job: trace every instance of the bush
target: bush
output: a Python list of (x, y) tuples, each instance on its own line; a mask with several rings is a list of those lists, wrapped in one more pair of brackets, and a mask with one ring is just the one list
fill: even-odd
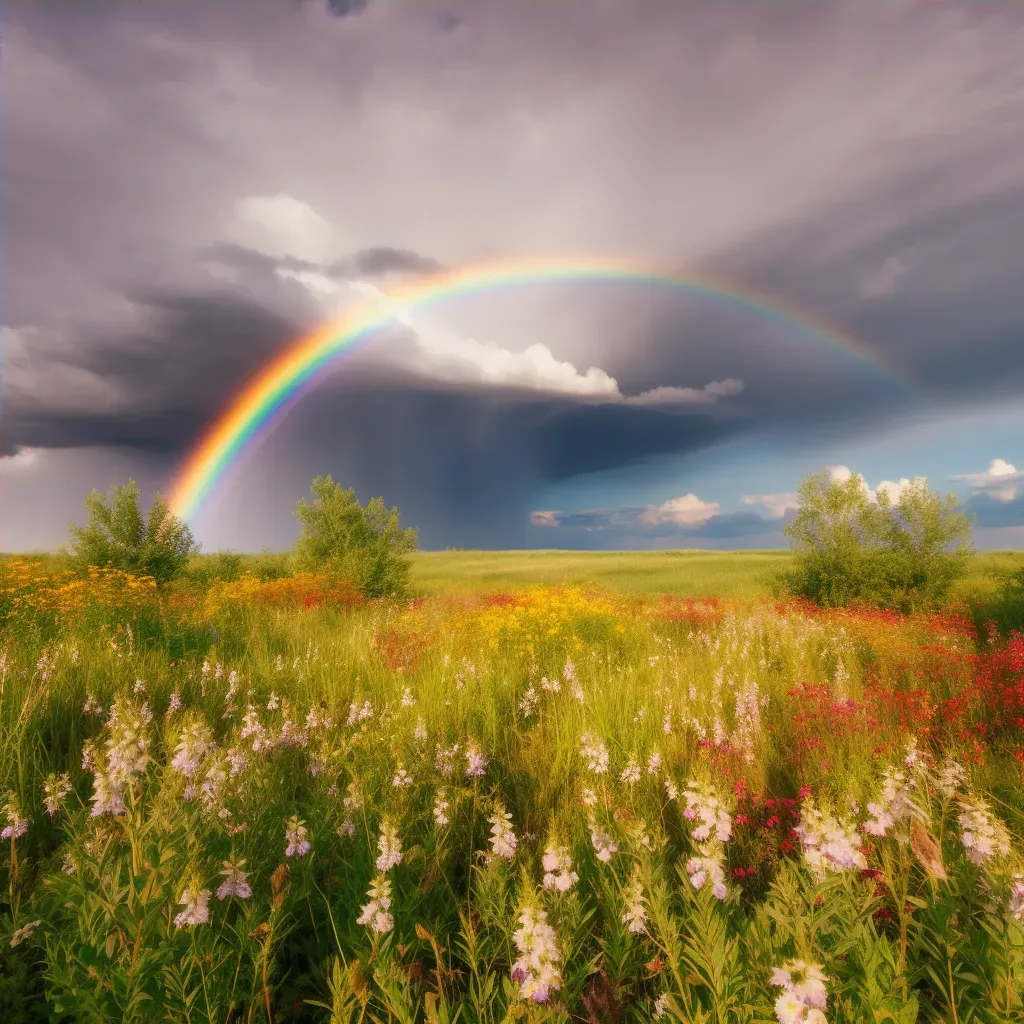
[(971, 554), (971, 522), (958, 508), (955, 494), (943, 497), (928, 487), (927, 481), (920, 477), (903, 490), (895, 504), (884, 490), (873, 499), (862, 477), (855, 473), (845, 480), (831, 480), (826, 472), (805, 477), (800, 486), (801, 508), (785, 530), (796, 551), (795, 567), (783, 574), (783, 584), (788, 591), (827, 607), (859, 603), (911, 612), (938, 607), (947, 597), (954, 584), (966, 574)]
[(156, 494), (148, 514), (144, 517), (139, 505), (140, 492), (134, 480), (129, 480), (127, 484), (114, 487), (109, 504), (106, 496), (95, 490), (85, 499), (89, 519), (85, 527), (70, 525), (69, 564), (74, 571), (85, 572), (91, 567), (116, 569), (134, 576), (149, 576), (162, 584), (184, 573), (190, 556), (199, 551), (188, 526), (174, 515), (160, 493)]
[(1013, 632), (1024, 633), (1024, 567), (998, 574), (999, 589), (994, 597), (971, 601), (971, 608), (975, 623), (980, 635), (991, 637), (997, 635), (1010, 636)]
[(274, 553), (264, 547), (260, 555), (252, 559), (249, 563), (249, 571), (262, 582), (270, 582), (290, 576), (292, 572), (290, 564), (290, 555), (286, 553)]
[(418, 533), (414, 528), (401, 529), (398, 508), (387, 509), (380, 497), (373, 499), (364, 507), (360, 505), (353, 489), (344, 489), (329, 476), (318, 476), (310, 486), (314, 501), (300, 500), (295, 513), (303, 526), (296, 550), (296, 561), (299, 568), (315, 572), (332, 572), (352, 581), (366, 597), (404, 596), (408, 591), (411, 566), (405, 555), (417, 547)]
[(214, 554), (199, 556), (191, 560), (187, 568), (185, 575), (190, 582), (206, 587), (216, 580), (230, 582), (236, 581), (241, 575), (243, 571), (242, 558), (240, 554), (229, 551), (220, 551)]

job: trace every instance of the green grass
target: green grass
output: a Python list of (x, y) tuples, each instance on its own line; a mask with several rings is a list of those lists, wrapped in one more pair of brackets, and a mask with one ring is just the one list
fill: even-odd
[[(785, 550), (719, 552), (715, 551), (686, 550), (649, 552), (491, 551), (417, 552), (413, 557), (413, 585), (418, 593), (431, 594), (520, 589), (533, 585), (594, 585), (616, 591), (650, 594), (664, 593), (682, 596), (716, 596), (726, 599), (747, 599), (768, 596), (771, 576), (788, 565), (792, 554)], [(976, 555), (970, 575), (959, 585), (958, 595), (990, 595), (998, 586), (998, 574), (1024, 565), (1024, 552), (993, 552)]]
[(621, 592), (662, 593), (690, 596), (714, 595), (724, 598), (753, 598), (767, 592), (767, 576), (788, 563), (790, 555), (787, 551), (725, 552), (693, 551), (652, 552), (484, 551), (449, 551), (441, 552), (418, 552), (413, 559), (413, 586), (426, 594), (520, 589), (534, 585), (592, 585)]
[[(1024, 797), (1015, 753), (1024, 737), (1013, 710), (1002, 720), (977, 684), (1011, 664), (1000, 647), (977, 653), (971, 635), (954, 624), (832, 612), (811, 618), (745, 603), (705, 616), (659, 603), (655, 591), (754, 598), (787, 553), (444, 552), (416, 555), (416, 586), (441, 600), (372, 603), (351, 608), (202, 603), (219, 585), (186, 580), (157, 594), (140, 590), (136, 607), (10, 615), (0, 645), (0, 828), (24, 815), (27, 830), (0, 845), (0, 1021), (6, 1024), (161, 1020), (317, 1024), (570, 1024), (571, 1020), (645, 1024), (670, 1000), (664, 1024), (772, 1021), (772, 969), (795, 957), (820, 964), (828, 980), (829, 1024), (966, 1020), (995, 1024), (1024, 1018), (1024, 926), (1011, 916), (1013, 873), (1024, 869)], [(903, 832), (874, 838), (851, 831), (915, 743), (920, 749), (911, 797), (949, 877), (939, 885)], [(542, 905), (557, 936), (562, 977), (556, 1001), (526, 1005), (512, 977), (523, 909)], [(790, 832), (808, 795), (836, 814), (851, 849), (864, 842), (874, 879), (853, 868), (818, 877)], [(1006, 828), (1007, 851), (977, 867), (967, 857), (959, 806), (937, 790), (938, 771), (951, 758), (965, 765), (957, 796), (987, 799), (983, 823)], [(177, 927), (187, 888), (215, 893), (228, 860), (245, 860), (252, 896), (210, 901), (208, 921)], [(726, 839), (698, 837), (683, 790), (695, 778), (735, 825)], [(568, 894), (542, 888), (541, 856), (563, 846), (579, 879)], [(485, 602), (480, 594), (544, 583), (597, 583), (606, 596), (557, 589), (520, 602)], [(393, 929), (371, 930), (360, 919), (381, 870), (391, 885)], [(728, 886), (722, 902), (686, 867), (698, 853), (718, 865)], [(967, 585), (980, 589), (1022, 556), (981, 556)], [(104, 777), (123, 789), (124, 814), (89, 814)], [(71, 791), (53, 818), (41, 806), (49, 773), (67, 773)], [(379, 836), (393, 826), (402, 842), (403, 860), (381, 869)], [(507, 860), (491, 850), (493, 831), (506, 814), (518, 843)], [(312, 847), (297, 858), (286, 852), (286, 824), (296, 817)], [(648, 918), (642, 932), (628, 932), (624, 918), (639, 899)], [(188, 778), (175, 757), (207, 737)], [(465, 773), (473, 746), (489, 759), (482, 777)], [(602, 834), (618, 847), (610, 861), (598, 856)], [(643, 603), (615, 599), (640, 590), (653, 593)], [(591, 761), (595, 743), (607, 759), (604, 772)]]
[[(593, 586), (623, 593), (660, 594), (697, 597), (714, 596), (730, 600), (756, 599), (771, 594), (771, 576), (788, 565), (792, 556), (787, 549), (752, 551), (614, 551), (610, 552), (541, 550), (475, 551), (465, 550), (419, 551), (412, 554), (412, 586), (416, 595), (509, 591), (537, 585), (566, 585)], [(955, 596), (991, 597), (998, 588), (1000, 576), (1024, 566), (1024, 552), (982, 552), (975, 556), (970, 574), (958, 585)], [(286, 555), (242, 554), (241, 569), (251, 571), (268, 561), (286, 563)], [(19, 557), (37, 558), (53, 570), (59, 567), (62, 559), (48, 552)], [(189, 569), (196, 572), (219, 557), (214, 553), (195, 556)]]

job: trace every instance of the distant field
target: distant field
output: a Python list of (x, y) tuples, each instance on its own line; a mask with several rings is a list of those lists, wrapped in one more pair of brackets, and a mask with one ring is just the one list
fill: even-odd
[[(787, 564), (791, 556), (787, 550), (737, 551), (700, 551), (587, 552), (550, 550), (472, 551), (417, 551), (413, 556), (413, 590), (418, 595), (523, 589), (535, 585), (565, 585), (594, 586), (622, 592), (663, 593), (684, 596), (717, 596), (727, 599), (756, 598), (770, 594), (770, 578)], [(987, 552), (976, 555), (973, 571), (957, 589), (957, 594), (985, 594), (995, 591), (997, 575), (1024, 565), (1024, 552)], [(40, 560), (55, 570), (61, 562), (57, 555), (40, 553), (21, 557)], [(269, 556), (242, 555), (242, 569), (253, 569)], [(192, 565), (198, 569), (216, 554), (197, 556)], [(271, 560), (285, 564), (288, 556), (270, 555)], [(0, 559), (15, 557), (3, 554)]]
[[(595, 585), (622, 591), (699, 596), (713, 595), (729, 599), (752, 598), (769, 594), (769, 578), (788, 563), (791, 556), (787, 550), (723, 552), (690, 550), (663, 552), (469, 551), (416, 552), (413, 563), (413, 585), (418, 592), (426, 594), (521, 588), (537, 584)], [(1024, 552), (993, 552), (977, 555), (973, 571), (961, 586), (960, 593), (982, 593), (994, 589), (996, 574), (1024, 564)]]

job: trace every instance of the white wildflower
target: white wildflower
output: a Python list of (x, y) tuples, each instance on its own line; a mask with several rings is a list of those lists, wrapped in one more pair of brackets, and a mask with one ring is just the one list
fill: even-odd
[(1008, 912), (1017, 920), (1024, 920), (1024, 875), (1020, 874), (1016, 874), (1012, 883), (1008, 907)]
[(13, 792), (9, 792), (4, 808), (7, 824), (0, 833), (0, 839), (16, 839), (28, 832), (29, 820), (21, 814), (20, 805), (16, 796)]
[(478, 745), (471, 743), (468, 747), (465, 754), (467, 762), (466, 777), (471, 778), (480, 777), (484, 775), (488, 760)]
[(847, 819), (841, 820), (834, 816), (826, 814), (814, 806), (813, 800), (809, 798), (802, 805), (800, 823), (795, 830), (802, 840), (804, 858), (813, 873), (819, 878), (824, 877), (827, 871), (838, 872), (857, 869), (862, 870), (867, 867), (866, 859), (861, 850), (855, 824)]
[(827, 1001), (826, 977), (820, 965), (807, 963), (802, 960), (789, 960), (781, 967), (773, 969), (770, 980), (772, 985), (783, 988), (783, 992), (775, 1004), (776, 1015), (781, 1024), (825, 1024), (824, 1011)]
[(174, 921), (176, 928), (188, 927), (208, 923), (210, 919), (209, 902), (212, 892), (208, 889), (201, 889), (194, 883), (184, 889), (178, 904), (186, 908), (175, 916)]
[(958, 793), (963, 791), (967, 784), (967, 773), (964, 767), (956, 761), (951, 760), (946, 762), (938, 774), (936, 780), (937, 786), (946, 798), (952, 798)]
[(712, 840), (721, 843), (727, 842), (731, 836), (732, 828), (732, 818), (721, 800), (710, 786), (691, 781), (682, 795), (687, 803), (682, 815), (686, 820), (699, 822), (691, 833), (692, 839), (700, 845)]
[[(914, 780), (908, 780), (901, 769), (891, 767), (886, 769), (883, 779), (882, 790), (878, 800), (867, 804), (867, 810), (870, 816), (863, 826), (865, 831), (877, 837), (884, 837), (896, 826), (908, 823), (912, 818), (923, 822), (927, 817), (927, 812), (920, 808), (912, 799), (912, 792), (915, 787)], [(908, 834), (905, 828), (897, 837), (902, 841), (906, 841)]]
[(610, 862), (614, 853), (618, 852), (617, 845), (608, 833), (594, 827), (591, 834), (591, 839), (594, 850), (595, 849), (598, 860), (604, 863)]
[(595, 774), (602, 774), (607, 773), (609, 765), (609, 755), (607, 749), (601, 740), (589, 733), (585, 733), (581, 738), (581, 754), (588, 762), (588, 769)]
[(217, 898), (222, 901), (234, 896), (243, 900), (248, 898), (253, 894), (248, 881), (248, 873), (242, 869), (246, 862), (244, 858), (236, 862), (232, 859), (224, 861), (221, 873), (225, 878), (217, 890)]
[(361, 908), (361, 913), (356, 923), (372, 928), (375, 932), (383, 934), (391, 931), (394, 926), (394, 919), (390, 912), (391, 902), (391, 886), (389, 880), (383, 876), (378, 876), (373, 882), (368, 892), (369, 903)]
[(504, 858), (510, 858), (514, 856), (517, 845), (517, 839), (511, 827), (511, 814), (507, 812), (499, 804), (488, 820), (492, 826), (490, 843), (494, 855)]
[(633, 934), (644, 934), (646, 930), (647, 911), (646, 913), (642, 882), (637, 868), (634, 868), (630, 881), (623, 894), (626, 910), (622, 917), (622, 922), (627, 925), (629, 932)]
[(59, 776), (52, 774), (48, 776), (44, 783), (45, 798), (44, 803), (46, 813), (52, 817), (57, 814), (66, 798), (72, 791), (72, 785), (70, 775), (65, 773)]
[(578, 874), (572, 870), (571, 856), (567, 847), (563, 845), (557, 846), (550, 841), (542, 858), (542, 865), (545, 873), (543, 877), (543, 885), (545, 889), (563, 892), (568, 891), (578, 880)]
[(203, 762), (215, 748), (211, 730), (200, 721), (193, 721), (184, 726), (170, 766), (186, 778), (193, 778)]
[(403, 854), (400, 838), (394, 825), (386, 819), (381, 826), (381, 833), (378, 840), (378, 848), (380, 853), (376, 860), (376, 866), (379, 872), (385, 872), (396, 866), (401, 862)]
[(620, 780), (628, 785), (632, 785), (639, 781), (641, 777), (641, 769), (636, 759), (635, 755), (631, 755), (629, 762), (620, 775)]
[(437, 790), (435, 801), (432, 812), (436, 825), (440, 827), (449, 824), (448, 810), (449, 806), (445, 789), (442, 787)]
[(552, 993), (561, 989), (560, 954), (557, 947), (557, 935), (549, 924), (544, 911), (526, 907), (520, 915), (520, 925), (513, 937), (519, 956), (513, 966), (511, 974), (512, 980), (520, 985), (520, 994), (525, 998), (540, 1003), (548, 1002)]
[(960, 801), (961, 812), (957, 817), (962, 829), (962, 842), (972, 863), (980, 865), (991, 859), (1008, 855), (1010, 851), (1010, 843), (1009, 834), (1003, 824), (991, 814), (986, 804), (982, 800)]
[(686, 871), (691, 883), (696, 890), (700, 890), (707, 882), (711, 883), (713, 894), (720, 900), (724, 900), (727, 895), (727, 888), (725, 882), (724, 860), (721, 849), (713, 853), (694, 857), (687, 860)]

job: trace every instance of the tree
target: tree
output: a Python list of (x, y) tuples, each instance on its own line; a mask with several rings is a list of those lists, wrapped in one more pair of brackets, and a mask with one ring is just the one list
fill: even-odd
[(296, 562), (300, 568), (315, 571), (330, 571), (351, 580), (366, 597), (403, 596), (408, 592), (411, 565), (405, 555), (418, 547), (418, 532), (413, 528), (401, 528), (398, 508), (387, 509), (380, 497), (372, 499), (365, 507), (361, 506), (353, 489), (344, 489), (329, 476), (317, 476), (311, 485), (312, 501), (301, 499), (295, 513), (303, 527), (296, 549)]
[(796, 549), (795, 567), (783, 577), (789, 590), (825, 606), (838, 606), (857, 601), (911, 612), (938, 606), (947, 597), (953, 585), (966, 574), (971, 554), (971, 520), (961, 511), (955, 494), (939, 495), (920, 477), (903, 488), (895, 502), (887, 490), (873, 496), (861, 476), (854, 474), (844, 480), (832, 480), (827, 473), (811, 474), (800, 483), (800, 506), (795, 518), (784, 530)]
[(111, 499), (94, 489), (85, 500), (88, 516), (87, 526), (70, 526), (70, 561), (73, 568), (84, 570), (91, 566), (114, 568), (137, 575), (149, 575), (160, 583), (174, 579), (183, 572), (190, 556), (199, 550), (188, 526), (171, 512), (167, 503), (159, 493), (155, 495), (148, 514), (144, 517), (139, 504), (140, 492), (134, 480), (129, 480), (127, 484), (114, 487)]

